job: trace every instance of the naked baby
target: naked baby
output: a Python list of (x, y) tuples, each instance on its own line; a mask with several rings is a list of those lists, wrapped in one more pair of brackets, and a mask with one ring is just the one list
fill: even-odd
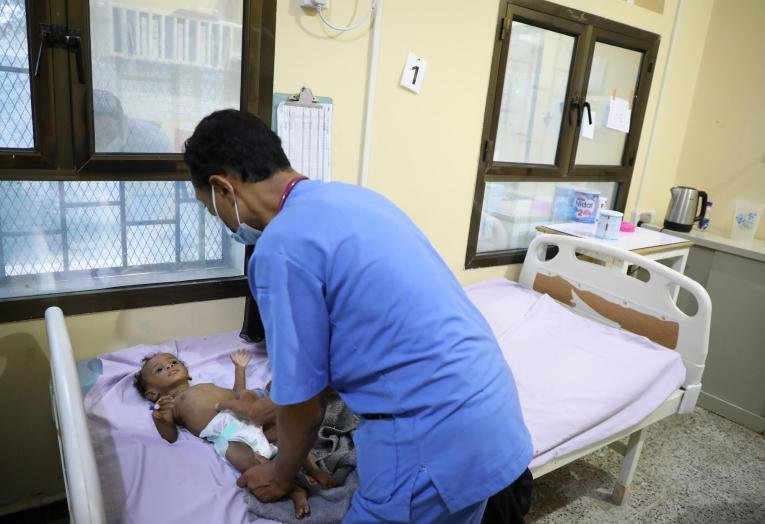
[[(243, 421), (227, 411), (218, 412), (215, 407), (218, 402), (235, 398), (246, 390), (246, 368), (251, 356), (247, 350), (241, 349), (230, 355), (235, 368), (235, 382), (233, 390), (219, 387), (211, 383), (190, 385), (191, 378), (185, 364), (174, 355), (167, 353), (158, 353), (144, 358), (142, 368), (135, 376), (135, 386), (143, 397), (156, 404), (152, 417), (159, 434), (167, 441), (173, 443), (178, 439), (178, 426), (184, 427), (196, 436), (212, 442), (217, 453), (225, 459), (241, 473), (254, 465), (264, 463), (276, 455), (276, 448), (268, 439), (261, 428), (247, 421)], [(317, 481), (325, 488), (335, 485), (330, 474), (318, 467), (310, 454), (304, 466), (307, 475), (306, 480), (310, 483)], [(290, 495), (294, 503), (296, 517), (301, 518), (310, 512), (306, 491), (296, 485)]]

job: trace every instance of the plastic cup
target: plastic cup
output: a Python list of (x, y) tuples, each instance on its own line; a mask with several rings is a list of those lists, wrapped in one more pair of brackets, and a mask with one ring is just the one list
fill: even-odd
[(596, 233), (596, 237), (601, 239), (614, 240), (618, 238), (623, 216), (621, 212), (604, 209), (599, 214), (597, 220)]
[(734, 200), (734, 216), (730, 234), (731, 239), (745, 241), (753, 239), (757, 230), (761, 218), (765, 209), (765, 203), (746, 200)]

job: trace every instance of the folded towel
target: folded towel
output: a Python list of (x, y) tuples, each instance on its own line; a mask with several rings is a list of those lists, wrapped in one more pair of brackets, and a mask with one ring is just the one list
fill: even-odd
[(356, 463), (356, 455), (352, 435), (359, 421), (358, 417), (351, 412), (337, 394), (333, 393), (328, 400), (323, 422), (319, 429), (317, 441), (313, 450), (317, 463), (331, 474), (339, 487), (323, 490), (320, 485), (308, 486), (298, 478), (299, 484), (307, 490), (309, 495), (308, 500), (311, 510), (310, 515), (301, 519), (296, 518), (292, 501), (288, 499), (272, 503), (262, 503), (248, 491), (245, 496), (250, 520), (265, 518), (283, 522), (287, 524), (333, 524), (340, 523), (348, 510), (353, 494), (358, 486), (358, 477), (355, 471)]

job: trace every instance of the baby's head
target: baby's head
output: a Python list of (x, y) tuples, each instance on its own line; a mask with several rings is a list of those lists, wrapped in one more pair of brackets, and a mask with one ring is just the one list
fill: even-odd
[(174, 355), (167, 353), (158, 353), (145, 356), (142, 360), (142, 366), (140, 371), (134, 375), (134, 384), (136, 388), (143, 397), (152, 402), (156, 402), (161, 397), (180, 385), (191, 380), (186, 365)]

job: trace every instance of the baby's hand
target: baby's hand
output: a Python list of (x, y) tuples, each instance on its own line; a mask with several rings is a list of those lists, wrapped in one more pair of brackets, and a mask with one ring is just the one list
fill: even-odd
[(162, 420), (169, 423), (174, 423), (174, 418), (173, 414), (174, 406), (174, 397), (167, 395), (159, 398), (157, 402), (158, 408), (152, 412), (152, 417), (156, 420)]
[(251, 358), (251, 353), (246, 349), (239, 349), (230, 355), (232, 362), (238, 367), (246, 367)]

